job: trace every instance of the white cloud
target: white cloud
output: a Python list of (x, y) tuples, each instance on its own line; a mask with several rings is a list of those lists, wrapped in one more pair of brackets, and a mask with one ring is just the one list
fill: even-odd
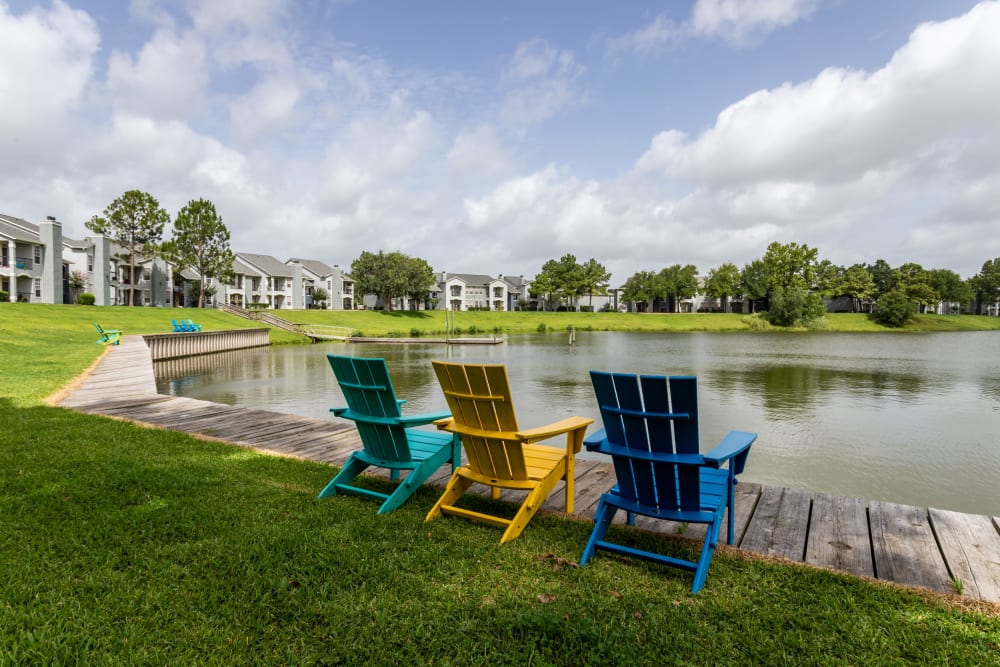
[(810, 15), (816, 8), (819, 0), (698, 0), (692, 10), (691, 29), (695, 35), (706, 36), (717, 36), (729, 41), (738, 42), (791, 25)]
[(136, 56), (117, 51), (110, 56), (108, 67), (108, 91), (115, 105), (125, 110), (164, 119), (189, 117), (202, 111), (206, 107), (207, 88), (210, 78), (206, 63), (206, 51), (202, 40), (194, 34), (179, 35), (168, 29), (162, 29), (157, 31)]
[(710, 39), (717, 38), (734, 45), (741, 45), (759, 38), (776, 30), (787, 27), (811, 15), (817, 7), (819, 0), (697, 0), (689, 17), (681, 21), (671, 19), (664, 13), (659, 14), (648, 23), (632, 32), (608, 40), (609, 53), (631, 52), (646, 55), (693, 37)]
[(520, 44), (502, 75), (501, 80), (507, 90), (500, 112), (500, 118), (504, 123), (517, 127), (532, 125), (545, 120), (582, 101), (584, 97), (579, 87), (584, 68), (576, 62), (573, 52), (559, 49), (540, 39), (534, 39)]
[(3, 93), (3, 102), (0, 106), (0, 144), (5, 148), (0, 174), (13, 167), (22, 172), (24, 163), (34, 164), (62, 160), (61, 148), (72, 133), (73, 114), (79, 111), (90, 84), (94, 66), (93, 60), (100, 43), (96, 25), (84, 12), (72, 9), (63, 2), (55, 1), (48, 10), (36, 9), (19, 16), (11, 14), (5, 3), (0, 3), (0, 89)]

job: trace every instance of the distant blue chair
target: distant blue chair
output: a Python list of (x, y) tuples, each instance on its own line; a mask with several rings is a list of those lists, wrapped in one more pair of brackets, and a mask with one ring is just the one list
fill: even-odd
[[(318, 496), (324, 498), (341, 492), (383, 500), (377, 514), (388, 513), (401, 505), (422, 484), (444, 464), (449, 463), (453, 471), (460, 463), (461, 446), (459, 436), (444, 432), (413, 429), (452, 416), (448, 411), (405, 417), (401, 415), (401, 406), (405, 401), (397, 399), (385, 361), (380, 358), (358, 358), (328, 354), (327, 358), (348, 403), (347, 407), (330, 409), (335, 415), (355, 421), (364, 448), (353, 453), (342, 469)], [(371, 465), (388, 469), (392, 480), (398, 480), (402, 470), (410, 471), (405, 479), (389, 495), (352, 485), (355, 478)]]
[(171, 323), (172, 323), (174, 332), (185, 332), (187, 331), (186, 327), (174, 320), (172, 318)]
[(201, 331), (202, 329), (202, 325), (193, 323), (192, 319), (188, 319), (185, 324), (182, 320), (182, 325), (186, 327), (186, 331), (192, 332)]
[[(586, 439), (584, 443), (588, 450), (612, 456), (618, 484), (601, 496), (595, 515), (595, 526), (580, 561), (581, 566), (590, 561), (597, 549), (694, 571), (693, 595), (703, 587), (717, 544), (723, 516), (728, 508), (727, 544), (734, 540), (734, 492), (737, 475), (743, 471), (750, 448), (757, 434), (731, 430), (720, 444), (706, 454), (699, 453), (696, 377), (635, 376), (637, 375), (591, 371), (591, 377), (604, 425), (603, 429)], [(618, 509), (626, 510), (629, 524), (634, 523), (634, 514), (679, 522), (707, 524), (706, 535), (699, 560), (692, 562), (612, 543), (604, 539)]]

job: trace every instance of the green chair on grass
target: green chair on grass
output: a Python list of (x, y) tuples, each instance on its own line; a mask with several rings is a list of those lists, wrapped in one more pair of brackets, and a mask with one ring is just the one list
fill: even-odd
[[(400, 408), (406, 401), (397, 399), (384, 359), (351, 357), (328, 354), (327, 358), (349, 405), (330, 409), (337, 416), (355, 421), (364, 448), (353, 453), (342, 469), (320, 493), (320, 499), (341, 492), (383, 500), (378, 513), (387, 513), (399, 507), (410, 495), (445, 463), (449, 463), (453, 471), (460, 462), (460, 440), (457, 435), (413, 428), (451, 417), (447, 411), (437, 413), (403, 417)], [(406, 477), (391, 493), (387, 494), (351, 485), (355, 478), (371, 465), (388, 469), (392, 480), (399, 480), (401, 471), (409, 471)]]
[(124, 331), (112, 329), (104, 329), (98, 323), (94, 322), (94, 325), (101, 337), (95, 343), (103, 344), (119, 345)]

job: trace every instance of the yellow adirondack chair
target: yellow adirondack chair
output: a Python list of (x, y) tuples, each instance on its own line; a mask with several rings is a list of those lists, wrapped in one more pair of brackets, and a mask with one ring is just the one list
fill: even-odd
[[(573, 513), (575, 455), (580, 451), (586, 430), (593, 420), (581, 417), (571, 417), (547, 426), (526, 430), (518, 429), (505, 366), (449, 363), (434, 361), (433, 366), (453, 417), (435, 422), (438, 428), (459, 435), (468, 461), (467, 465), (455, 469), (445, 491), (426, 517), (428, 522), (442, 514), (452, 514), (506, 528), (500, 543), (517, 538), (559, 481), (565, 479), (565, 511)], [(501, 489), (529, 492), (512, 520), (459, 507), (455, 504), (474, 482), (490, 487), (494, 498), (499, 498)], [(566, 434), (566, 446), (562, 448), (533, 444), (562, 434)]]

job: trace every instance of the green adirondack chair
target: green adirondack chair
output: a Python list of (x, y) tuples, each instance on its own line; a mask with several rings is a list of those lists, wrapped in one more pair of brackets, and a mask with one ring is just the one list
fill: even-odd
[(98, 323), (94, 322), (94, 325), (101, 337), (95, 343), (102, 344), (106, 344), (119, 345), (124, 331), (121, 330), (107, 329), (102, 328)]
[[(384, 358), (360, 358), (328, 354), (327, 358), (349, 406), (330, 409), (335, 415), (354, 421), (362, 441), (363, 449), (353, 453), (342, 469), (320, 493), (319, 498), (332, 496), (339, 492), (374, 498), (383, 501), (377, 513), (384, 514), (397, 508), (442, 465), (450, 463), (453, 471), (460, 462), (461, 447), (458, 436), (433, 430), (424, 430), (413, 428), (450, 417), (449, 411), (404, 417), (400, 408), (405, 401), (397, 399)], [(391, 479), (398, 480), (402, 471), (409, 471), (405, 479), (389, 495), (352, 485), (355, 478), (370, 466), (389, 469)]]
[[(590, 371), (604, 427), (583, 442), (588, 450), (612, 456), (618, 484), (600, 498), (595, 515), (596, 524), (579, 563), (583, 566), (593, 557), (597, 549), (694, 571), (693, 595), (703, 587), (718, 540), (723, 517), (728, 509), (727, 544), (734, 540), (734, 492), (737, 475), (743, 471), (750, 448), (758, 435), (733, 430), (711, 451), (702, 455), (699, 450), (696, 378), (651, 376)], [(608, 529), (618, 509), (626, 510), (628, 523), (633, 524), (635, 514), (679, 522), (707, 524), (707, 530), (699, 561), (693, 562), (612, 543), (605, 539)]]

